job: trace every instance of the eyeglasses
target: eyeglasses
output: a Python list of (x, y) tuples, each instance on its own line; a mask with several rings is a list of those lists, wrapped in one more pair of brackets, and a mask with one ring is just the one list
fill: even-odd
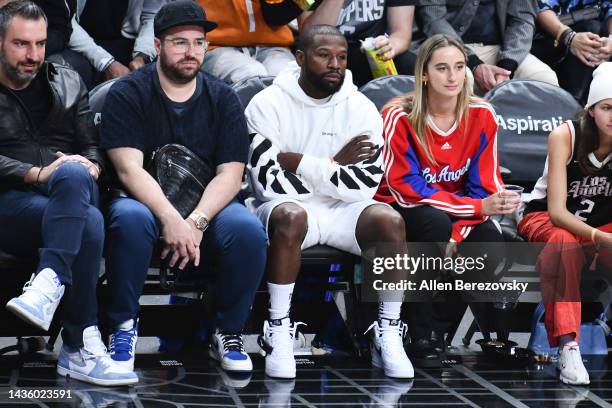
[(193, 43), (186, 39), (182, 38), (174, 38), (170, 39), (165, 37), (164, 41), (170, 42), (175, 50), (182, 53), (188, 52), (191, 47), (193, 47), (195, 53), (203, 53), (207, 50), (209, 43), (206, 39), (197, 39), (193, 41)]

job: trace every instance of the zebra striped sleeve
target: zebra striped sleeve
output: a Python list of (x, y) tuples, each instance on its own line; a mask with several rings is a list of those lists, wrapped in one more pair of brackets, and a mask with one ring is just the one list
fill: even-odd
[(312, 193), (312, 188), (303, 178), (291, 172), (282, 169), (277, 160), (277, 156), (280, 151), (270, 140), (257, 133), (250, 134), (251, 140), (247, 167), (251, 188), (256, 198), (262, 201), (268, 201), (279, 198), (288, 198), (303, 199), (309, 197)]

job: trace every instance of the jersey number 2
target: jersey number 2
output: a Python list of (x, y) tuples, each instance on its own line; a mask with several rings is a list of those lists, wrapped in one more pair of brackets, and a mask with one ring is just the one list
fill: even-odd
[[(588, 199), (583, 199), (580, 204), (582, 205), (586, 204), (588, 206), (584, 209), (576, 211), (575, 216), (582, 221), (587, 221), (588, 214), (590, 214), (594, 207), (595, 204), (596, 203)], [(586, 214), (586, 217), (582, 216), (582, 214)]]

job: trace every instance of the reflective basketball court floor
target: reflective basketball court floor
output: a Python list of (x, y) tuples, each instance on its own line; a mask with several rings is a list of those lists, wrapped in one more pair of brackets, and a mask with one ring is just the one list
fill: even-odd
[[(402, 381), (386, 378), (382, 372), (372, 369), (367, 358), (298, 356), (298, 375), (294, 381), (274, 380), (263, 375), (263, 357), (253, 355), (255, 370), (250, 376), (230, 376), (218, 369), (217, 365), (203, 355), (139, 355), (136, 364), (141, 382), (135, 386), (110, 388), (92, 386), (73, 380), (68, 381), (55, 375), (55, 359), (36, 358), (25, 361), (9, 356), (0, 358), (0, 406), (59, 407), (409, 407), (612, 407), (612, 368), (607, 358), (583, 357), (591, 375), (591, 384), (587, 387), (564, 386), (556, 378), (555, 365), (492, 359), (479, 353), (450, 356), (441, 369), (416, 369), (414, 381)], [(10, 390), (26, 390), (61, 389), (70, 391), (70, 397), (53, 400), (33, 400), (11, 398)]]

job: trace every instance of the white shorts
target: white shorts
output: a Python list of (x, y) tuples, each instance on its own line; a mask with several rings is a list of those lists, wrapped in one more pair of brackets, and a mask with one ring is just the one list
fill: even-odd
[(373, 200), (367, 200), (350, 203), (337, 201), (330, 205), (322, 205), (318, 203), (306, 203), (290, 199), (280, 199), (262, 203), (254, 202), (249, 206), (259, 218), (268, 232), (268, 224), (271, 213), (280, 204), (293, 203), (304, 209), (307, 214), (307, 232), (301, 246), (302, 250), (319, 244), (333, 247), (360, 256), (361, 252), (356, 236), (356, 226), (361, 213), (368, 207), (372, 205), (389, 205)]

